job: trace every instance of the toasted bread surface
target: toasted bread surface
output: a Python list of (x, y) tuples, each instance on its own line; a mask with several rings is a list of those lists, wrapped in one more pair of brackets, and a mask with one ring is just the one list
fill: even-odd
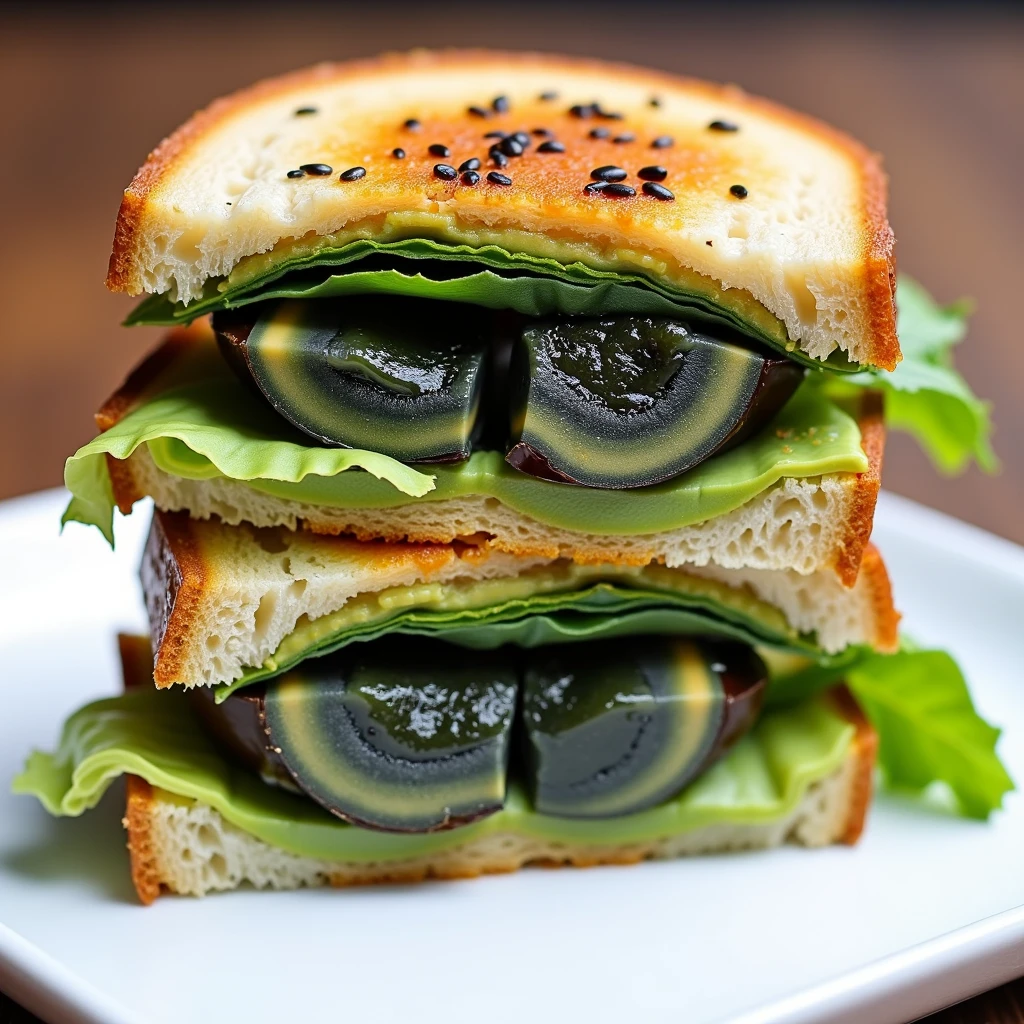
[[(704, 286), (726, 305), (752, 302), (809, 356), (823, 359), (838, 348), (859, 362), (891, 369), (901, 357), (895, 330), (893, 236), (886, 217), (886, 181), (877, 156), (831, 127), (730, 87), (579, 58), (475, 51), (390, 55), (376, 60), (315, 67), (263, 82), (220, 100), (197, 114), (153, 151), (125, 193), (117, 221), (107, 285), (116, 291), (168, 293), (188, 303), (211, 277), (255, 275), (284, 258), (362, 237), (384, 240), (425, 237), (476, 248), (491, 244), (516, 252), (642, 273), (678, 287)], [(541, 127), (564, 145), (564, 152), (539, 152), (540, 136), (504, 170), (512, 185), (442, 179), (433, 167), (476, 157), (487, 163), (488, 131), (530, 132)], [(626, 168), (637, 194), (624, 200), (584, 191), (594, 169), (608, 164)], [(643, 194), (637, 172), (648, 165), (664, 165), (673, 202)], [(329, 165), (330, 174), (288, 178), (287, 172), (306, 164)], [(339, 172), (363, 166), (364, 178), (339, 181)], [(492, 109), (499, 94), (509, 101), (507, 113)], [(591, 137), (593, 127), (609, 128), (607, 139)]]

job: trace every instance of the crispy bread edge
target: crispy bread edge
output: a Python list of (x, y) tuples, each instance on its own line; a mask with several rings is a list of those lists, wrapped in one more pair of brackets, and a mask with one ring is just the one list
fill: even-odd
[(890, 577), (880, 552), (874, 545), (869, 543), (865, 549), (862, 570), (865, 576), (873, 613), (874, 630), (873, 645), (881, 653), (893, 653), (899, 649), (899, 637), (898, 628), (901, 616), (895, 607)]
[(179, 679), (198, 609), (203, 603), (210, 581), (198, 541), (191, 527), (192, 522), (187, 513), (155, 510), (144, 554), (141, 572), (152, 636), (154, 663), (153, 677), (158, 689), (174, 685)]
[(141, 292), (134, 264), (136, 242), (150, 195), (184, 154), (228, 117), (248, 106), (302, 87), (416, 66), (441, 67), (471, 63), (533, 65), (538, 68), (563, 67), (649, 82), (651, 86), (682, 87), (703, 95), (743, 103), (763, 115), (822, 139), (843, 152), (857, 168), (860, 178), (862, 235), (865, 239), (863, 279), (870, 310), (871, 356), (875, 365), (892, 370), (901, 358), (896, 329), (894, 235), (887, 219), (887, 180), (879, 157), (849, 135), (818, 120), (765, 99), (749, 95), (735, 85), (723, 85), (646, 69), (620, 62), (604, 62), (586, 58), (480, 50), (444, 50), (432, 52), (417, 51), (343, 63), (324, 63), (261, 81), (214, 101), (165, 138), (148, 156), (125, 191), (117, 218), (106, 283), (110, 291)]
[(886, 439), (883, 398), (880, 392), (870, 391), (862, 396), (858, 412), (858, 424), (861, 434), (861, 446), (870, 463), (867, 471), (858, 475), (847, 520), (847, 530), (836, 557), (835, 571), (845, 586), (851, 587), (856, 583), (872, 530), (874, 516), (880, 489)]
[(878, 746), (878, 735), (846, 686), (842, 685), (834, 690), (832, 698), (837, 709), (855, 728), (852, 749), (856, 763), (854, 776), (851, 786), (851, 796), (848, 816), (843, 830), (837, 837), (837, 841), (853, 846), (859, 839), (864, 829), (874, 789), (874, 775)]

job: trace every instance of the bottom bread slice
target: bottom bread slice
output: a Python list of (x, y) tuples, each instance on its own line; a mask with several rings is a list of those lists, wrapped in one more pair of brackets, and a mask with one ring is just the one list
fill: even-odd
[(124, 824), (127, 829), (133, 880), (141, 902), (148, 904), (165, 892), (196, 896), (237, 887), (247, 882), (259, 888), (291, 889), (317, 885), (343, 886), (476, 877), (484, 874), (510, 872), (530, 864), (554, 867), (634, 864), (646, 859), (665, 859), (705, 853), (763, 849), (791, 842), (810, 847), (856, 842), (862, 831), (871, 795), (877, 736), (853, 700), (844, 690), (835, 697), (843, 713), (857, 728), (844, 762), (830, 775), (811, 785), (800, 803), (788, 816), (765, 824), (715, 824), (647, 843), (594, 845), (557, 842), (509, 833), (489, 835), (441, 852), (406, 859), (373, 862), (327, 861), (301, 856), (270, 845), (231, 824), (210, 806), (161, 791), (137, 776), (127, 776), (127, 807)]

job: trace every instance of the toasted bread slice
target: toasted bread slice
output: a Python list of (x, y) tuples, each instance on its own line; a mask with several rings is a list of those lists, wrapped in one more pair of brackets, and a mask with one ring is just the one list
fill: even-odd
[(401, 861), (375, 862), (331, 862), (304, 857), (273, 847), (232, 825), (210, 806), (164, 793), (135, 775), (127, 777), (127, 808), (125, 818), (134, 884), (141, 901), (147, 905), (166, 892), (200, 896), (211, 892), (233, 889), (247, 882), (259, 888), (291, 889), (317, 885), (346, 886), (461, 878), (514, 871), (531, 863), (550, 867), (635, 864), (646, 859), (665, 859), (697, 854), (770, 848), (788, 841), (813, 848), (835, 843), (854, 844), (861, 834), (871, 798), (877, 736), (849, 694), (839, 687), (832, 696), (844, 716), (857, 727), (845, 761), (831, 775), (811, 785), (800, 803), (786, 818), (763, 824), (710, 825), (654, 842), (598, 845), (554, 842), (512, 834), (497, 834), (473, 840), (447, 851)]
[[(493, 549), (524, 557), (569, 558), (579, 562), (642, 565), (654, 560), (673, 566), (715, 564), (730, 569), (793, 570), (804, 575), (832, 568), (846, 587), (854, 585), (870, 533), (879, 490), (886, 435), (881, 395), (866, 391), (857, 410), (862, 444), (870, 466), (865, 473), (833, 473), (810, 479), (786, 478), (731, 512), (698, 523), (655, 533), (626, 535), (588, 533), (545, 524), (485, 495), (438, 501), (423, 500), (383, 509), (349, 509), (307, 503), (268, 494), (244, 482), (226, 478), (186, 479), (159, 469), (143, 445), (128, 460), (106, 459), (114, 495), (119, 510), (127, 515), (138, 500), (149, 495), (160, 510), (187, 511), (195, 519), (216, 517), (228, 524), (250, 523), (262, 527), (305, 528), (319, 534), (445, 545), (459, 539), (486, 537)], [(145, 399), (154, 383), (186, 347), (211, 341), (208, 327), (199, 324), (170, 332), (163, 344), (145, 360), (95, 414), (99, 430), (108, 430)]]
[[(393, 544), (318, 536), (309, 532), (239, 526), (191, 519), (185, 514), (156, 512), (143, 561), (142, 578), (155, 654), (155, 679), (158, 686), (222, 684), (241, 678), (246, 668), (261, 666), (298, 624), (334, 612), (361, 595), (372, 595), (393, 587), (512, 578), (556, 560), (514, 556), (483, 546)], [(895, 649), (897, 619), (886, 569), (876, 550), (869, 546), (856, 586), (845, 589), (831, 572), (803, 576), (791, 571), (726, 569), (716, 566), (664, 570), (658, 585), (684, 584), (688, 577), (710, 579), (756, 597), (780, 610), (794, 631), (816, 633), (819, 646), (834, 653), (851, 644), (869, 644), (881, 650)], [(626, 572), (614, 566), (596, 567), (588, 579), (613, 579)]]
[[(730, 87), (614, 64), (565, 57), (451, 50), (316, 67), (259, 83), (203, 109), (155, 149), (127, 189), (119, 212), (107, 283), (113, 291), (166, 293), (186, 303), (199, 297), (210, 278), (250, 279), (290, 259), (363, 237), (388, 242), (421, 237), (477, 249), (485, 246), (604, 269), (639, 273), (671, 287), (699, 293), (819, 360), (840, 349), (856, 362), (892, 369), (901, 357), (895, 328), (893, 235), (886, 218), (886, 183), (878, 158), (840, 131)], [(565, 151), (540, 152), (538, 137), (504, 169), (512, 184), (447, 180), (433, 168), (475, 157), (487, 161), (490, 131), (531, 132), (537, 125), (555, 136)], [(601, 164), (625, 167), (637, 194), (622, 200), (583, 190)], [(644, 194), (636, 172), (648, 165), (664, 165), (674, 202)], [(303, 165), (327, 166), (323, 175), (286, 176)], [(339, 173), (357, 166), (366, 170), (359, 180), (339, 180)], [(611, 128), (606, 139), (591, 137), (594, 125)]]

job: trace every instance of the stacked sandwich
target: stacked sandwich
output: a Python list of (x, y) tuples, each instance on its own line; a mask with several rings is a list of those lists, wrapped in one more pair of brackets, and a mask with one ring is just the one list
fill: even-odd
[[(968, 814), (987, 815), (1009, 784), (952, 660), (941, 652), (901, 651), (889, 580), (870, 538), (884, 447), (883, 392), (897, 396), (902, 419), (953, 460), (988, 457), (984, 413), (945, 358), (953, 321), (911, 284), (899, 291), (915, 357), (935, 364), (927, 383), (902, 384), (885, 182), (876, 157), (837, 131), (732, 89), (578, 59), (458, 52), (315, 68), (263, 83), (211, 105), (158, 146), (124, 194), (107, 286), (147, 297), (128, 321), (172, 328), (97, 415), (100, 435), (68, 461), (69, 519), (96, 525), (111, 539), (114, 504), (126, 515), (145, 496), (156, 504), (141, 572), (152, 635), (121, 640), (126, 692), (75, 712), (54, 755), (35, 753), (16, 785), (57, 813), (81, 813), (123, 772), (134, 880), (141, 899), (254, 885), (282, 887), (476, 875), (525, 865), (617, 863), (715, 850), (856, 841), (865, 820), (878, 748), (890, 781), (919, 788), (946, 779)], [(946, 752), (910, 733), (929, 727), (922, 700), (961, 716), (965, 739)], [(945, 437), (931, 412), (937, 402), (958, 402), (971, 436)]]

